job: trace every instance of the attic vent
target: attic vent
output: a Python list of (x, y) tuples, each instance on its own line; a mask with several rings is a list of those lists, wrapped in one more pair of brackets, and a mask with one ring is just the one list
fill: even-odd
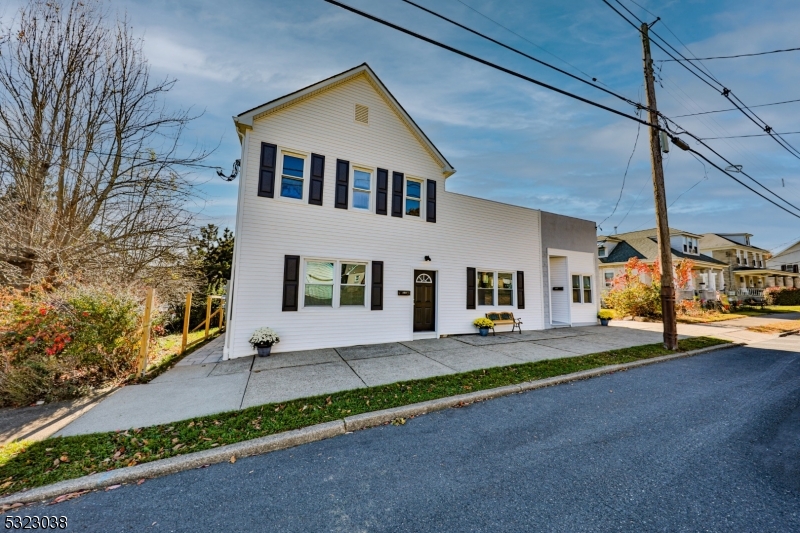
[(359, 104), (355, 104), (355, 120), (362, 123), (367, 124), (369, 123), (369, 107)]

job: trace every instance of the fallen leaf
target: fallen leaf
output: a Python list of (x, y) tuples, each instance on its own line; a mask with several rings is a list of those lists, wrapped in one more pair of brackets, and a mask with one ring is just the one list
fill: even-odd
[(107, 491), (114, 490), (121, 487), (123, 485), (119, 484), (115, 484), (117, 485), (112, 485), (106, 488), (105, 490)]
[(195, 422), (193, 421), (189, 423), (187, 427), (190, 428), (194, 427), (195, 426)]
[(395, 425), (403, 425), (406, 423), (406, 419), (401, 417), (399, 417), (392, 420), (392, 424)]
[(56, 458), (53, 462), (53, 465), (57, 467), (60, 463), (60, 459)]
[(171, 444), (175, 444), (179, 442), (179, 439), (177, 438), (173, 438), (171, 442), (173, 443)]
[(217, 443), (213, 443), (209, 446), (214, 447), (219, 446), (219, 444)]
[(69, 461), (69, 457), (67, 455), (63, 455), (60, 457), (60, 461), (66, 463), (70, 462)]
[(236, 458), (233, 454), (230, 459), (230, 463), (233, 464), (236, 462)]
[(137, 481), (137, 485), (140, 485), (144, 483), (145, 482), (145, 478), (143, 478)]
[(330, 405), (332, 402), (332, 397), (330, 396), (326, 398), (326, 401), (325, 399), (327, 405)]
[(182, 443), (181, 443), (179, 444), (178, 444), (172, 448), (174, 452), (180, 449), (186, 445)]
[(0, 490), (3, 490), (7, 488), (12, 485), (13, 482), (12, 481), (8, 481), (0, 485)]

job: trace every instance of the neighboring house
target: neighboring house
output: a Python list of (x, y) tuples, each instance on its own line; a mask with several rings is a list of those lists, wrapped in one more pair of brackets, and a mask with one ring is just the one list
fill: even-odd
[(729, 294), (742, 298), (762, 299), (764, 288), (775, 286), (800, 286), (800, 273), (782, 271), (769, 265), (769, 251), (752, 245), (750, 239), (753, 234), (743, 233), (705, 233), (700, 240), (700, 247), (703, 252), (726, 264), (725, 272), (726, 286), (730, 287)]
[(366, 63), (233, 117), (242, 147), (235, 245), (225, 358), (243, 357), (255, 353), (248, 341), (256, 327), (272, 327), (282, 339), (273, 352), (402, 341), (476, 332), (471, 321), (489, 312), (513, 312), (526, 330), (565, 325), (595, 324), (599, 300), (596, 285), (596, 227), (592, 222), (448, 192), (445, 182), (455, 171)]
[(800, 241), (798, 241), (787, 247), (767, 260), (767, 266), (774, 270), (780, 270), (781, 272), (800, 273)]
[[(699, 240), (701, 235), (670, 228), (670, 241), (673, 265), (689, 258), (694, 264), (692, 275), (686, 287), (677, 291), (676, 295), (678, 299), (693, 299), (695, 295), (705, 300), (716, 299), (717, 291), (722, 291), (727, 286), (723, 274), (725, 263), (707, 255), (700, 253)], [(625, 264), (634, 257), (648, 264), (652, 264), (660, 257), (657, 241), (657, 229), (653, 229), (617, 234), (609, 236), (598, 236), (597, 242), (600, 277), (603, 291), (611, 289), (615, 277), (623, 272)]]

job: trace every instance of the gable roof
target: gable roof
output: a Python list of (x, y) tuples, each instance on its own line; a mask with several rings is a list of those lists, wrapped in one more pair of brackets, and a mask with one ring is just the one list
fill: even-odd
[(778, 257), (783, 255), (788, 252), (793, 251), (793, 248), (800, 246), (800, 240), (799, 240), (775, 253), (770, 259), (774, 259)]
[[(627, 240), (631, 238), (639, 238), (648, 237), (657, 238), (657, 227), (648, 229), (624, 233), (620, 233), (606, 236), (602, 235), (598, 236), (598, 239), (611, 238), (622, 240)], [(702, 237), (702, 235), (671, 227), (669, 229), (670, 235), (686, 235), (694, 237)]]
[[(633, 232), (625, 235), (635, 235), (632, 237), (627, 237), (619, 244), (614, 249), (608, 257), (599, 259), (603, 263), (622, 263), (627, 262), (630, 258), (635, 257), (641, 260), (650, 261), (655, 261), (659, 256), (658, 244), (655, 236), (641, 236), (640, 234), (646, 232)], [(686, 254), (673, 248), (671, 250), (673, 258), (684, 259), (689, 259), (693, 261), (713, 264), (724, 265), (725, 263), (704, 254), (694, 255)], [(682, 233), (684, 232), (678, 231), (674, 233)]]
[(736, 247), (739, 248), (747, 248), (766, 253), (769, 251), (759, 247), (740, 243), (729, 238), (731, 236), (745, 235), (752, 236), (752, 234), (741, 233), (737, 234), (729, 233), (725, 234), (713, 233), (705, 233), (701, 239), (701, 248), (709, 249), (730, 248)]
[(362, 64), (321, 81), (253, 108), (233, 117), (237, 129), (241, 134), (245, 130), (253, 127), (253, 121), (318, 94), (341, 84), (363, 76), (409, 129), (412, 134), (429, 154), (441, 165), (443, 174), (447, 177), (457, 172), (419, 127), (377, 76), (367, 63)]

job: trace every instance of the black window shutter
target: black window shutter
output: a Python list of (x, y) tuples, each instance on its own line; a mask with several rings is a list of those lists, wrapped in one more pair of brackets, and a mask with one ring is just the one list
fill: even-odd
[(300, 263), (300, 256), (294, 256), (286, 255), (284, 265), (284, 274), (283, 297), (282, 311), (298, 311)]
[(259, 175), (258, 196), (274, 198), (275, 176), (277, 145), (265, 143), (261, 142), (260, 166)]
[(309, 190), (309, 204), (323, 206), (324, 177), (325, 157), (317, 154), (311, 154), (311, 161), (310, 185)]
[(524, 280), (524, 271), (517, 271), (517, 309), (525, 309), (525, 303)]
[(428, 179), (427, 182), (426, 207), (426, 218), (427, 222), (436, 223), (436, 181)]
[(393, 172), (392, 193), (392, 217), (403, 217), (403, 200), (404, 174), (399, 172)]
[(383, 289), (384, 269), (384, 265), (383, 261), (372, 261), (371, 292), (371, 310), (383, 310)]
[(387, 215), (388, 201), (388, 170), (377, 168), (377, 180), (376, 203), (376, 213), (380, 215)]
[(334, 207), (341, 209), (348, 209), (349, 168), (349, 162), (347, 161), (337, 159), (336, 174), (335, 203)]
[(467, 267), (467, 277), (466, 288), (467, 292), (466, 297), (466, 309), (476, 309), (476, 268), (471, 267)]

